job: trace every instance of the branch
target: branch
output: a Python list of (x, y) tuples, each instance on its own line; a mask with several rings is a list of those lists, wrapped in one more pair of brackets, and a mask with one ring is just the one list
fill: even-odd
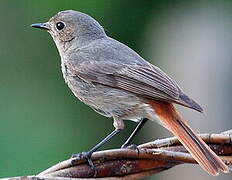
[[(137, 150), (127, 149), (115, 149), (95, 152), (91, 157), (96, 169), (92, 169), (85, 160), (81, 160), (69, 159), (59, 163), (51, 167), (35, 176), (20, 177), (1, 179), (0, 180), (29, 180), (42, 179), (46, 180), (73, 179), (78, 180), (85, 179), (93, 180), (97, 178), (97, 180), (123, 180), (140, 179), (144, 177), (152, 175), (171, 168), (177, 165), (185, 163), (196, 164), (196, 161), (192, 157), (175, 137), (162, 139), (139, 145)], [(217, 155), (219, 155), (228, 166), (232, 166), (232, 130), (230, 130), (219, 134), (200, 134), (200, 136), (211, 148)]]

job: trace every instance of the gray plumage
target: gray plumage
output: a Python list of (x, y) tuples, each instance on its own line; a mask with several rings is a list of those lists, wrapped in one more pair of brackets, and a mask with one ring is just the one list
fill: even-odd
[(146, 61), (134, 51), (125, 45), (107, 36), (100, 24), (90, 16), (76, 11), (63, 11), (54, 16), (46, 23), (41, 23), (33, 24), (32, 27), (44, 29), (50, 33), (55, 42), (61, 57), (61, 64), (63, 76), (66, 82), (76, 97), (102, 115), (113, 118), (115, 130), (108, 135), (99, 143), (87, 152), (75, 154), (74, 156), (79, 160), (84, 159), (88, 160), (89, 165), (94, 166), (90, 158), (92, 154), (122, 130), (124, 129), (124, 124), (123, 120), (128, 119), (128, 120), (139, 121), (135, 129), (123, 145), (121, 147), (127, 147), (135, 135), (148, 119), (152, 120), (156, 120), (174, 134), (200, 165), (209, 173), (216, 176), (220, 171), (229, 172), (228, 168), (224, 163), (194, 132), (183, 120), (175, 108), (172, 103), (177, 103), (183, 105), (201, 112), (202, 108), (182, 91), (176, 83), (157, 67)]
[[(134, 51), (125, 45), (107, 36), (104, 30), (98, 22), (88, 15), (76, 11), (68, 10), (59, 13), (49, 20), (46, 25), (49, 33), (51, 34), (55, 42), (61, 56), (61, 65), (64, 78), (69, 87), (75, 95), (75, 96), (101, 114), (110, 117), (114, 117), (115, 128), (124, 128), (122, 119), (138, 119), (144, 116), (150, 118), (148, 110), (149, 109), (146, 105), (146, 99), (152, 99), (160, 101), (165, 101), (177, 103), (202, 112), (202, 108), (194, 101), (185, 94), (176, 83), (157, 67), (146, 61)], [(65, 26), (61, 31), (56, 28), (58, 22), (62, 22)]]

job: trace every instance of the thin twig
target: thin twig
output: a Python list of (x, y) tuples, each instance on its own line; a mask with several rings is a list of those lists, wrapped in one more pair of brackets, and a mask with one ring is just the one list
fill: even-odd
[[(173, 167), (180, 164), (187, 163), (196, 164), (196, 161), (192, 157), (180, 143), (177, 138), (173, 137), (170, 138), (162, 139), (139, 145), (137, 150), (127, 149), (117, 149), (95, 152), (91, 158), (96, 169), (91, 168), (85, 160), (69, 159), (59, 163), (51, 167), (35, 176), (20, 177), (14, 178), (6, 178), (9, 180), (29, 180), (42, 179), (47, 180), (72, 179), (79, 180), (84, 179), (93, 180), (97, 178), (97, 180), (134, 180), (155, 174)], [(230, 130), (219, 134), (200, 134), (200, 136), (211, 148), (215, 153), (219, 155), (228, 166), (232, 166), (232, 130)], [(5, 178), (0, 180), (6, 180)]]

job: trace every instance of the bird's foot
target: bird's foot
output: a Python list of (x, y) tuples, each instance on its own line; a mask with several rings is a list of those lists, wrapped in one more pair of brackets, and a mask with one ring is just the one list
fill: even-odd
[(93, 171), (94, 169), (95, 171), (95, 167), (92, 160), (91, 159), (92, 153), (90, 152), (83, 152), (75, 154), (74, 154), (70, 157), (73, 159), (71, 163), (74, 164), (75, 164), (79, 161), (82, 160), (86, 160)]
[(139, 155), (139, 151), (140, 152), (138, 147), (136, 147), (138, 146), (134, 144), (126, 145), (128, 144), (124, 144), (120, 147), (123, 149), (127, 149), (136, 150), (138, 153)]

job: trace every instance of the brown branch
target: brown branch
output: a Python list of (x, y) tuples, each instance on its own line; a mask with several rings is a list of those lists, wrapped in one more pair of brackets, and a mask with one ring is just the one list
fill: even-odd
[[(99, 180), (125, 180), (138, 179), (155, 174), (173, 167), (180, 164), (187, 163), (195, 164), (196, 162), (175, 137), (172, 137), (143, 144), (138, 146), (138, 150), (124, 149), (119, 149), (100, 151), (93, 154), (91, 158), (96, 168), (92, 170), (85, 160), (81, 160), (69, 159), (59, 163), (42, 172), (35, 176), (20, 177), (14, 178), (6, 178), (9, 180), (29, 180), (42, 179), (46, 180), (72, 179), (79, 180), (84, 178), (85, 179), (93, 180), (97, 178)], [(219, 134), (200, 134), (201, 138), (220, 156), (227, 165), (232, 166), (232, 130)], [(0, 180), (6, 180), (5, 178)]]

